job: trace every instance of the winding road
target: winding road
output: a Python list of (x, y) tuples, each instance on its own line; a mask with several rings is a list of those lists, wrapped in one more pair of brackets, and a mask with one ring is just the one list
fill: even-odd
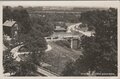
[[(19, 56), (19, 54), (28, 54), (30, 52), (18, 52), (18, 50), (24, 45), (20, 45), (14, 48), (10, 51), (13, 55), (16, 60), (19, 61), (21, 60)], [(57, 76), (52, 73), (47, 71), (42, 68), (41, 69), (38, 65), (37, 68), (37, 72), (42, 74), (46, 76)], [(45, 50), (46, 52), (51, 50), (53, 48), (49, 45), (47, 45), (47, 49)]]
[(45, 51), (47, 52), (51, 50), (52, 50), (52, 48), (48, 43), (47, 48)]
[(72, 31), (70, 30), (76, 31), (83, 34), (84, 35), (89, 37), (93, 35), (91, 34), (95, 33), (91, 31), (86, 31), (86, 32), (78, 30), (77, 27), (78, 29), (79, 25), (83, 24), (81, 23), (77, 23), (75, 24), (74, 24), (68, 27), (67, 31), (68, 33)]
[[(18, 55), (21, 54), (28, 54), (30, 52), (18, 52), (18, 50), (24, 45), (20, 45), (16, 47), (11, 50), (10, 52), (13, 54), (14, 58), (16, 58), (17, 61), (20, 61), (20, 59)], [(46, 52), (51, 50), (52, 48), (48, 43), (47, 47), (46, 51), (45, 49)]]

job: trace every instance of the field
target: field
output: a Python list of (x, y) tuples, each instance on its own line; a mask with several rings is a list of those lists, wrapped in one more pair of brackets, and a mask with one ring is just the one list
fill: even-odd
[(81, 52), (79, 51), (74, 50), (70, 48), (65, 47), (63, 44), (63, 46), (56, 44), (58, 43), (52, 42), (48, 42), (48, 43), (52, 48), (53, 49), (45, 53), (45, 55), (43, 59), (44, 62), (49, 64), (52, 66), (46, 67), (45, 68), (51, 71), (60, 75), (64, 68), (66, 64), (66, 62), (71, 61), (75, 61), (81, 54)]

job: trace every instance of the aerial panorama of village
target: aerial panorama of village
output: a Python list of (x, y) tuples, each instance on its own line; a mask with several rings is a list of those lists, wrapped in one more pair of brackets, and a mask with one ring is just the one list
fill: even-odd
[(49, 6), (38, 6), (34, 7), (28, 6), (29, 7), (19, 6), (14, 7), (8, 6), (3, 6), (3, 68), (3, 72), (4, 76), (48, 76), (46, 77), (53, 76), (57, 77), (62, 76), (117, 76), (118, 72), (117, 71), (118, 67), (117, 58), (117, 8), (101, 8), (79, 7), (71, 7)]

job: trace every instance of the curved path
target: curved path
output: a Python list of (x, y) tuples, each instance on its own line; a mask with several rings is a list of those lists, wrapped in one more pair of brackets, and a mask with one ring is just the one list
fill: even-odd
[(48, 43), (47, 47), (46, 51), (45, 49), (46, 52), (52, 50), (52, 48)]
[(23, 46), (24, 45), (20, 45), (14, 48), (10, 51), (13, 55), (13, 56), (17, 61), (21, 61), (20, 60), (18, 56), (20, 54), (24, 54), (22, 52), (20, 53), (18, 52), (19, 48)]
[[(16, 47), (11, 50), (10, 53), (11, 51), (14, 57), (14, 59), (15, 57), (17, 61), (20, 61), (21, 60), (18, 55), (21, 54), (27, 53), (26, 54), (30, 52), (18, 52), (18, 51), (20, 48), (21, 47), (24, 45), (20, 45)], [(42, 74), (46, 76), (56, 76), (56, 75), (43, 69), (39, 67), (37, 67), (37, 71)], [(45, 50), (46, 52), (51, 50), (53, 48), (49, 45), (47, 45), (47, 49)]]
[[(16, 47), (11, 50), (10, 53), (11, 51), (15, 59), (16, 58), (17, 60), (18, 55), (21, 54), (28, 54), (30, 52), (18, 52), (18, 50), (24, 45), (20, 45)], [(45, 49), (46, 52), (51, 50), (52, 48), (48, 43), (47, 47), (46, 51)]]
[(76, 31), (83, 34), (84, 35), (89, 37), (92, 36), (92, 32), (90, 31), (86, 31), (86, 32), (78, 30), (77, 27), (78, 29), (79, 25), (83, 24), (81, 23), (77, 23), (75, 24), (74, 24), (68, 27), (67, 32), (71, 32), (71, 30)]

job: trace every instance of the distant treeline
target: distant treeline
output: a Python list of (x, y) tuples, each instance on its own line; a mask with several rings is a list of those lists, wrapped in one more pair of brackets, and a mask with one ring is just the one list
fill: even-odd
[(59, 11), (70, 12), (82, 12), (95, 10), (99, 9), (100, 10), (105, 10), (107, 8), (96, 8), (82, 7), (44, 7), (40, 6), (42, 7), (27, 7), (26, 9), (29, 11), (57, 11), (55, 12)]
[(80, 22), (81, 13), (88, 11), (99, 10), (106, 10), (106, 8), (92, 8), (80, 7), (82, 8), (76, 7), (27, 7), (26, 9), (30, 15), (36, 15), (34, 14), (41, 16), (43, 16), (48, 19), (48, 20), (53, 22), (54, 21), (58, 21), (59, 23), (59, 21), (72, 23), (76, 23)]

